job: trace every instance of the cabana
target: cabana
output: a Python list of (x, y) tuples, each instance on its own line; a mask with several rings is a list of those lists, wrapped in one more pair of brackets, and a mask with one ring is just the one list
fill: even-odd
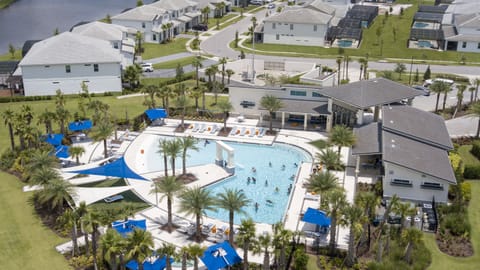
[[(163, 270), (166, 266), (166, 256), (164, 256), (160, 258), (154, 257), (152, 261), (152, 258), (146, 258), (148, 259), (143, 262), (143, 269), (146, 270)], [(127, 269), (137, 270), (139, 269), (138, 264), (135, 260), (131, 260), (125, 265)], [(169, 258), (171, 263), (174, 261), (173, 258)]]
[(322, 211), (312, 208), (309, 207), (305, 213), (302, 219), (302, 221), (309, 223), (311, 223), (321, 227), (329, 227), (331, 223), (331, 221), (329, 217)]
[(110, 176), (115, 177), (135, 179), (144, 180), (148, 180), (131, 170), (125, 162), (124, 157), (122, 157), (114, 161), (105, 165), (99, 167), (75, 171), (71, 171), (74, 173), (94, 175)]
[(237, 253), (227, 241), (211, 246), (205, 251), (203, 256), (200, 258), (207, 268), (209, 270), (217, 270), (226, 268), (242, 261)]
[(152, 109), (149, 109), (145, 111), (145, 113), (149, 119), (153, 124), (163, 124), (163, 119), (167, 117), (168, 115), (165, 109), (161, 108), (156, 108)]
[(68, 125), (68, 129), (71, 131), (79, 131), (88, 130), (92, 128), (92, 121), (90, 120), (80, 120), (82, 121), (77, 121), (69, 123)]
[(112, 222), (112, 228), (116, 230), (118, 232), (124, 237), (129, 233), (134, 232), (132, 231), (136, 228), (146, 231), (146, 220), (144, 219), (142, 220), (134, 220), (120, 221), (116, 221)]
[(62, 134), (47, 134), (46, 136), (45, 134), (43, 141), (44, 141), (54, 146), (58, 146), (62, 144), (62, 139), (63, 141), (64, 135)]
[(55, 147), (55, 156), (58, 158), (68, 158), (70, 156), (69, 151), (69, 146), (63, 145), (59, 145)]

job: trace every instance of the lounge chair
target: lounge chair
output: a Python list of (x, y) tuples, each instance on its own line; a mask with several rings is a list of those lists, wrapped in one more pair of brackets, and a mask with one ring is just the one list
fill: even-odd
[(247, 130), (246, 127), (242, 127), (240, 132), (240, 136), (244, 136)]
[(200, 126), (198, 123), (195, 123), (193, 128), (192, 131), (193, 132), (197, 132), (199, 130)]
[(206, 225), (202, 225), (202, 226), (201, 230), (202, 234), (209, 235), (212, 230), (215, 226), (213, 223), (210, 223)]
[(215, 123), (215, 125), (213, 125), (212, 130), (211, 128), (210, 134), (214, 134), (218, 131), (218, 127)]
[(261, 128), (260, 133), (259, 131), (258, 137), (263, 137), (265, 135), (266, 129), (265, 128)]
[(229, 135), (235, 135), (237, 131), (238, 128), (235, 126), (234, 126), (231, 131)]
[(114, 195), (116, 196), (112, 196), (110, 197), (104, 198), (104, 201), (107, 203), (111, 203), (117, 201), (123, 200), (125, 198), (121, 195)]
[(205, 131), (207, 126), (205, 125), (207, 124), (201, 124), (200, 129), (199, 127), (199, 132), (202, 133)]
[(255, 134), (255, 130), (257, 129), (253, 128), (250, 128), (250, 130), (249, 137), (253, 137)]

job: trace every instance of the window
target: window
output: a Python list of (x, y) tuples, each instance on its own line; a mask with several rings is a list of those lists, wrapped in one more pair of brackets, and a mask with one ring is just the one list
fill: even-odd
[(279, 40), (279, 36), (280, 38), (279, 34), (276, 34), (276, 40)]
[(323, 97), (320, 93), (314, 92), (312, 92), (312, 97)]
[(272, 29), (276, 29), (276, 23), (272, 23)]
[(290, 93), (291, 96), (306, 96), (306, 91), (291, 90)]
[(145, 22), (142, 22), (142, 28), (146, 28)]
[(46, 68), (47, 68), (51, 67), (48, 65), (43, 66)]
[(317, 29), (317, 25), (314, 25), (313, 27), (313, 31), (315, 31), (316, 33)]
[(462, 48), (466, 48), (467, 44), (467, 42), (462, 42)]
[(113, 45), (114, 48), (117, 49), (118, 49), (118, 44), (116, 41)]
[(478, 49), (480, 49), (480, 43), (478, 43), (477, 46)]
[(71, 71), (71, 66), (70, 65), (66, 65), (65, 68), (66, 73), (70, 73)]
[(290, 30), (293, 30), (294, 29), (293, 24), (290, 24)]
[(152, 38), (155, 42), (157, 39), (157, 38), (156, 34), (154, 34), (153, 33)]
[(408, 187), (412, 187), (412, 182), (409, 180), (398, 179), (394, 179), (391, 181), (391, 185), (398, 186)]
[(443, 190), (443, 185), (439, 183), (431, 182), (424, 182), (421, 184), (421, 188), (425, 189), (442, 190)]
[(97, 64), (92, 65), (94, 66), (94, 72), (98, 72), (99, 70), (99, 65)]

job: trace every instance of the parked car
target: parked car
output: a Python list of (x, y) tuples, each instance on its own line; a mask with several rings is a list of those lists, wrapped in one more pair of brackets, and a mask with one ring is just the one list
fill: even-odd
[(422, 91), (423, 95), (426, 96), (430, 96), (430, 90), (427, 88), (419, 85), (415, 85), (411, 87), (414, 88), (416, 90)]
[(261, 0), (251, 0), (250, 3), (250, 4), (255, 5), (263, 5), (263, 1)]
[(141, 65), (142, 71), (145, 72), (153, 72), (154, 70), (152, 63), (144, 63), (142, 64)]
[(277, 6), (273, 3), (271, 3), (267, 5), (267, 8), (269, 9), (273, 9)]
[(192, 28), (192, 30), (201, 31), (206, 31), (208, 30), (208, 26), (205, 24), (196, 24), (198, 25), (194, 25)]

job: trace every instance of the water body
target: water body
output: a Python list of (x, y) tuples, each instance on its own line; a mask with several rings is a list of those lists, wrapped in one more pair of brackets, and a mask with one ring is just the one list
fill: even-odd
[[(52, 36), (57, 27), (60, 32), (67, 31), (74, 25), (82, 21), (89, 21), (103, 19), (108, 13), (112, 16), (117, 14), (127, 8), (131, 8), (136, 6), (136, 0), (18, 0), (7, 8), (0, 11), (0, 53), (4, 53), (8, 52), (8, 46), (11, 42), (15, 47), (20, 48), (26, 40), (43, 39)], [(145, 5), (153, 0), (144, 0)]]

